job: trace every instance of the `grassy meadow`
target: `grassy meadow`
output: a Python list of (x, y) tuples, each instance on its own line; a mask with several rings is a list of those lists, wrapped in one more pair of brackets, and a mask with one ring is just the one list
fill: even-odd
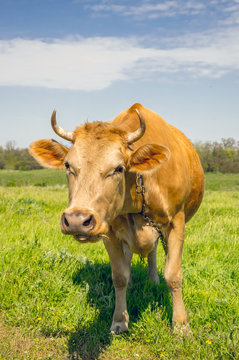
[(79, 244), (70, 237), (61, 234), (59, 224), (61, 211), (67, 206), (67, 186), (64, 172), (51, 170), (19, 171), (0, 170), (0, 177), (0, 328), (0, 360), (7, 359), (27, 360), (52, 359), (56, 360), (125, 359), (153, 360), (158, 359), (239, 359), (239, 199), (239, 174), (206, 174), (206, 190), (204, 200), (196, 216), (187, 224), (182, 266), (184, 279), (183, 293), (193, 335), (183, 340), (172, 332), (171, 324), (172, 308), (171, 299), (163, 278), (164, 257), (162, 247), (158, 246), (158, 269), (161, 282), (158, 286), (151, 283), (147, 278), (147, 263), (134, 254), (132, 265), (133, 285), (128, 289), (127, 300), (131, 323), (129, 333), (121, 335), (113, 335), (109, 333), (114, 307), (114, 293), (108, 256), (102, 242), (91, 244)]

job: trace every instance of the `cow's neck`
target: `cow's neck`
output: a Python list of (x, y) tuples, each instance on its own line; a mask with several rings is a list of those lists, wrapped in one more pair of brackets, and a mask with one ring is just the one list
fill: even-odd
[(126, 178), (126, 183), (125, 200), (124, 205), (122, 210), (122, 214), (134, 213), (138, 213), (141, 211), (142, 207), (142, 197), (141, 195), (136, 193), (136, 175), (135, 173), (127, 172), (125, 176)]
[[(163, 205), (165, 202), (162, 193), (160, 197), (160, 193), (159, 188), (155, 183), (154, 186), (150, 186), (147, 177), (143, 176), (145, 188), (144, 200), (145, 202), (145, 210), (146, 214), (154, 221), (158, 224), (166, 224), (170, 222), (171, 218), (167, 210), (167, 207)], [(131, 213), (132, 214), (138, 214), (142, 212), (143, 204), (143, 197), (141, 193), (136, 192), (136, 173), (126, 173), (126, 189), (125, 202), (121, 214), (123, 215)], [(150, 182), (153, 183), (152, 176)]]

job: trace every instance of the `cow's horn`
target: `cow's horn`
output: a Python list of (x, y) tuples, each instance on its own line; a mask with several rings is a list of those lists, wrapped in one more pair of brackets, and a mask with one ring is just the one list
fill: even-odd
[(56, 121), (56, 110), (54, 110), (52, 114), (51, 121), (51, 123), (52, 127), (56, 134), (65, 139), (69, 141), (73, 141), (73, 132), (64, 130), (64, 129), (59, 126)]
[(141, 138), (144, 134), (146, 126), (145, 124), (145, 120), (142, 114), (136, 108), (136, 111), (138, 115), (140, 120), (140, 124), (139, 128), (135, 131), (128, 134), (127, 142), (129, 145), (135, 142)]

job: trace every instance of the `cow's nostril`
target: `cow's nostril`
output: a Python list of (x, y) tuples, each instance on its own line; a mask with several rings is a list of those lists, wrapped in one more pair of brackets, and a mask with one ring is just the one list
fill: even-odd
[(83, 222), (83, 226), (85, 226), (85, 227), (90, 225), (93, 217), (91, 214), (88, 219)]
[(64, 217), (64, 222), (67, 227), (69, 227), (69, 224), (65, 216)]
[(90, 233), (95, 227), (96, 225), (96, 221), (94, 215), (95, 214), (91, 214), (78, 211), (70, 212), (65, 212), (62, 214), (61, 221), (61, 228), (63, 233), (66, 234), (80, 234), (82, 235)]

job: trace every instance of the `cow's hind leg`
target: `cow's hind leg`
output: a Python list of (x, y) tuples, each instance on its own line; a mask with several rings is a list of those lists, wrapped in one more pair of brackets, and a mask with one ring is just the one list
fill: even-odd
[(180, 211), (175, 217), (171, 228), (168, 235), (167, 246), (167, 252), (166, 256), (164, 273), (165, 279), (170, 290), (172, 296), (173, 308), (173, 322), (175, 327), (175, 324), (177, 328), (186, 326), (182, 324), (187, 324), (187, 316), (184, 305), (182, 297), (182, 275), (181, 264), (182, 254), (184, 239), (185, 224), (184, 217), (184, 213)]
[(158, 240), (156, 240), (154, 247), (154, 248), (148, 256), (148, 275), (149, 277), (154, 283), (159, 284), (159, 278), (157, 268), (157, 252)]
[(111, 332), (118, 333), (123, 332), (128, 330), (129, 316), (128, 316), (126, 300), (126, 293), (128, 282), (130, 278), (131, 265), (132, 253), (129, 249), (127, 245), (117, 239), (117, 238), (113, 237), (109, 240), (105, 240), (104, 243), (106, 248), (109, 255), (112, 271), (112, 278), (115, 290), (115, 308), (114, 312), (112, 325), (110, 329)]

